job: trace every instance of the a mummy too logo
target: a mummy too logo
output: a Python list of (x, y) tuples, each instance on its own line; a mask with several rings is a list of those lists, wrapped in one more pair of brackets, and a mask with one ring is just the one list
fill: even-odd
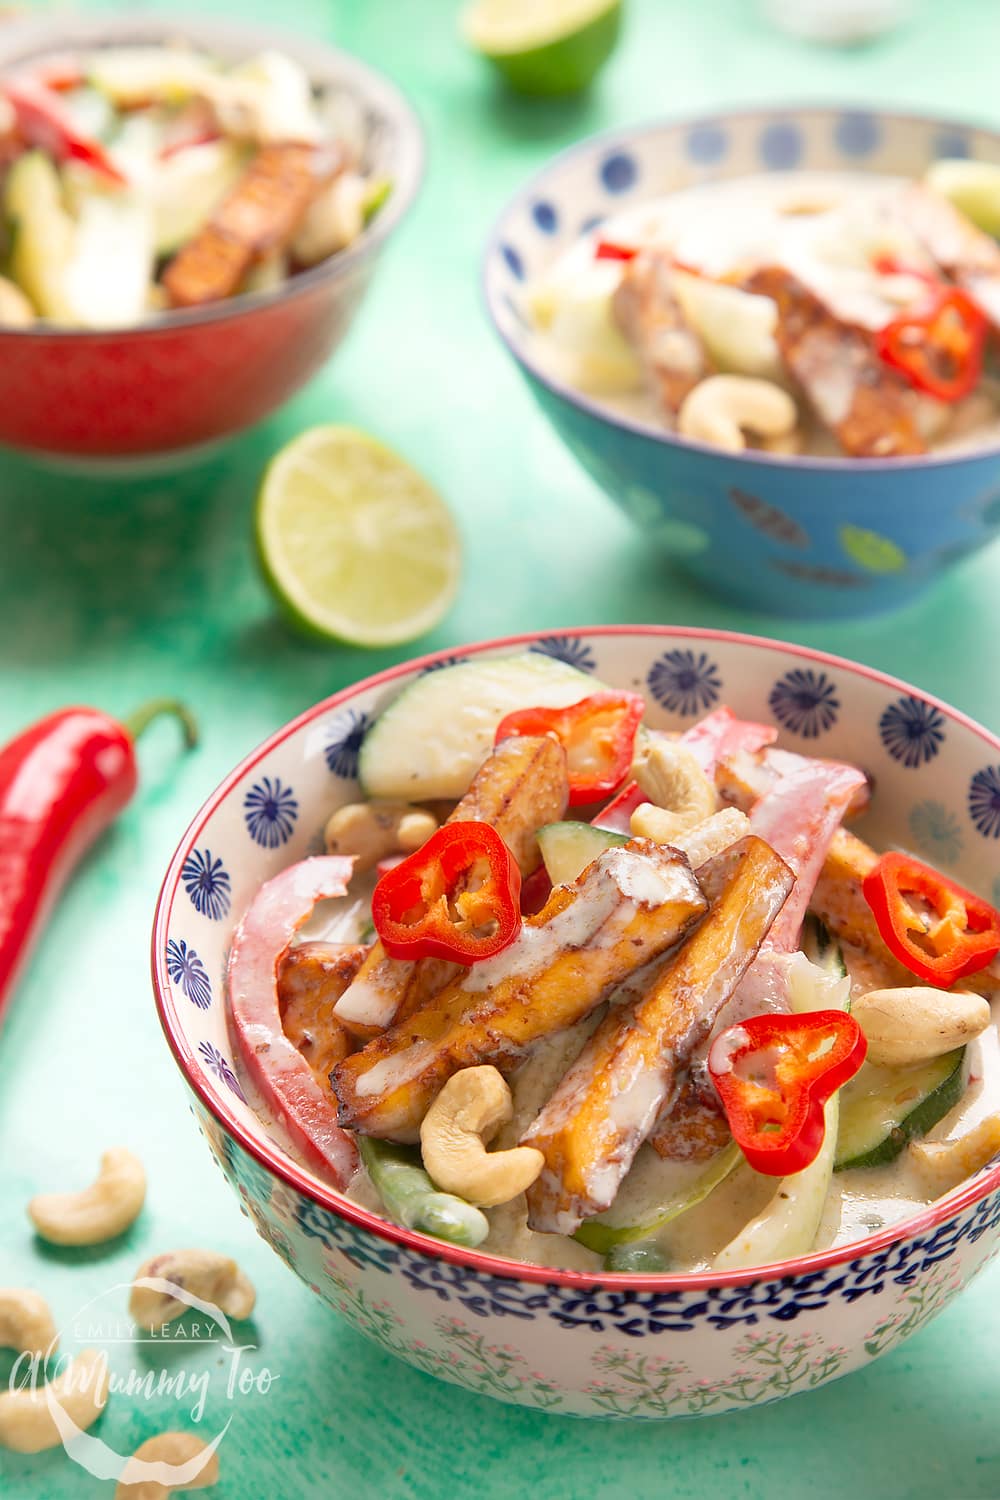
[[(12, 1363), (6, 1389), (0, 1395), (0, 1424), (6, 1446), (27, 1454), (62, 1445), (70, 1459), (98, 1480), (163, 1486), (164, 1492), (213, 1484), (218, 1472), (218, 1450), (240, 1410), (264, 1401), (280, 1376), (260, 1360), (256, 1344), (234, 1331), (233, 1319), (250, 1315), (253, 1292), (244, 1281), (247, 1297), (215, 1295), (231, 1306), (229, 1314), (216, 1302), (193, 1293), (173, 1265), (169, 1275), (148, 1275), (113, 1286), (86, 1304), (52, 1336), (52, 1323), (42, 1300), (33, 1294), (7, 1294), (0, 1322), (11, 1324), (11, 1342), (23, 1350)], [(136, 1433), (135, 1410), (142, 1409), (147, 1436), (138, 1451), (120, 1451), (113, 1438), (116, 1430)], [(124, 1409), (125, 1420), (116, 1423), (115, 1412)]]

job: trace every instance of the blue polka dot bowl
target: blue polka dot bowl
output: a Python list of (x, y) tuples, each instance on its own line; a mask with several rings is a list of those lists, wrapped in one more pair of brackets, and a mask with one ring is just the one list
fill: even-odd
[(489, 238), (483, 263), (485, 298), (494, 325), (528, 381), (532, 393), (574, 456), (656, 545), (696, 578), (742, 605), (788, 616), (842, 618), (894, 608), (918, 594), (957, 560), (989, 543), (1000, 531), (1000, 443), (973, 452), (906, 459), (782, 458), (756, 451), (733, 454), (671, 435), (652, 424), (622, 416), (551, 376), (526, 308), (525, 290), (589, 227), (632, 206), (700, 182), (795, 168), (919, 175), (939, 156), (970, 156), (1000, 163), (1000, 134), (933, 119), (828, 109), (744, 112), (683, 123), (654, 123), (592, 138), (556, 157), (508, 203)]
[(652, 725), (681, 730), (722, 702), (744, 717), (774, 721), (787, 748), (859, 761), (874, 777), (876, 793), (864, 832), (877, 846), (899, 843), (914, 849), (971, 887), (1000, 902), (1000, 739), (909, 686), (841, 659), (781, 643), (718, 632), (650, 627), (604, 627), (490, 642), (408, 663), (347, 688), (277, 732), (240, 764), (204, 804), (181, 840), (164, 882), (153, 933), (153, 979), (160, 1019), (175, 1058), (192, 1092), (195, 1116), (215, 1160), (259, 1233), (323, 1301), (365, 1335), (417, 1369), (481, 1394), (555, 1413), (655, 1419), (725, 1412), (808, 1391), (893, 1349), (944, 1309), (1000, 1249), (1000, 1165), (995, 1162), (935, 1204), (858, 1241), (755, 1270), (647, 1276), (552, 1270), (452, 1247), (387, 1222), (348, 1199), (295, 1158), (278, 1123), (253, 1109), (227, 1027), (222, 980), (233, 929), (262, 883), (321, 846), (321, 830), (333, 807), (357, 798), (358, 749), (368, 724), (418, 675), (454, 660), (529, 650), (562, 659), (608, 684), (644, 692)]

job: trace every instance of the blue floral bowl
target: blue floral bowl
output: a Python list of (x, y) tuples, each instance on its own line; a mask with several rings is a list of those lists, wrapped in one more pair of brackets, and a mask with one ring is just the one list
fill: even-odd
[[(154, 991), (167, 1040), (193, 1092), (195, 1114), (212, 1153), (260, 1234), (313, 1290), (364, 1334), (424, 1372), (506, 1401), (567, 1414), (654, 1418), (724, 1412), (814, 1388), (891, 1350), (944, 1308), (1000, 1249), (1000, 1165), (994, 1164), (916, 1217), (880, 1230), (864, 1241), (750, 1271), (689, 1275), (596, 1275), (535, 1267), (445, 1245), (382, 1220), (337, 1193), (289, 1154), (279, 1126), (253, 1111), (237, 1073), (223, 1003), (223, 972), (233, 929), (261, 883), (316, 849), (331, 809), (357, 796), (358, 751), (366, 727), (415, 676), (455, 658), (454, 652), (407, 663), (346, 689), (281, 729), (244, 761), (208, 800), (184, 835), (167, 873), (155, 921), (152, 958)], [(680, 729), (724, 701), (742, 716), (775, 721), (788, 748), (859, 760), (879, 788), (867, 830), (875, 844), (901, 843), (916, 849), (968, 885), (1000, 901), (1000, 738), (904, 684), (843, 660), (777, 642), (716, 632), (653, 627), (602, 627), (556, 636), (526, 636), (461, 649), (459, 657), (527, 650), (558, 656), (614, 685), (643, 688), (653, 723)]]
[(483, 266), (485, 299), (496, 330), (519, 364), (538, 403), (584, 468), (659, 546), (695, 577), (745, 606), (800, 617), (854, 616), (895, 607), (919, 593), (947, 567), (1000, 533), (1000, 444), (969, 454), (883, 460), (780, 458), (754, 451), (735, 455), (673, 436), (652, 425), (623, 418), (548, 374), (524, 306), (524, 291), (582, 232), (609, 215), (690, 184), (792, 167), (921, 175), (930, 161), (947, 154), (1000, 162), (1000, 134), (932, 119), (833, 109), (787, 109), (637, 126), (592, 138), (556, 157), (508, 203), (488, 240)]

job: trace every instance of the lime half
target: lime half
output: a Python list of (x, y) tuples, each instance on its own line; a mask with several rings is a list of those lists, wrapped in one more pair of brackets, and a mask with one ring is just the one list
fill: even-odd
[(461, 25), (467, 42), (495, 66), (512, 88), (526, 95), (552, 96), (576, 92), (587, 87), (613, 51), (620, 32), (624, 0), (477, 0), (464, 11)]
[(309, 635), (371, 647), (399, 644), (423, 634), (441, 619), (455, 596), (460, 570), (460, 544), (454, 520), (438, 492), (404, 460), (373, 438), (348, 427), (326, 425), (307, 430), (278, 452), (263, 475), (256, 511), (257, 544), (264, 574), (281, 607), (295, 625)]

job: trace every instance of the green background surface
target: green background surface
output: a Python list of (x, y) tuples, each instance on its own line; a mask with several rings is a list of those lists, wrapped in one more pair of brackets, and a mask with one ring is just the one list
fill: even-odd
[[(235, 1416), (221, 1451), (220, 1497), (538, 1497), (619, 1496), (882, 1497), (910, 1500), (1000, 1496), (998, 1267), (914, 1341), (862, 1374), (765, 1410), (683, 1424), (607, 1425), (520, 1412), (433, 1382), (367, 1344), (314, 1298), (253, 1233), (202, 1144), (155, 1020), (147, 974), (148, 932), (159, 879), (186, 821), (223, 774), (271, 729), (320, 697), (407, 654), (323, 650), (297, 643), (278, 622), (252, 563), (249, 516), (258, 475), (268, 456), (290, 435), (315, 421), (352, 421), (400, 447), (439, 485), (460, 518), (466, 553), (463, 589), (451, 616), (420, 647), (440, 647), (512, 630), (595, 622), (674, 622), (758, 630), (836, 651), (905, 677), (1000, 730), (1000, 549), (965, 562), (921, 602), (895, 617), (829, 626), (740, 613), (698, 591), (655, 556), (552, 436), (483, 320), (477, 262), (486, 231), (508, 194), (554, 150), (596, 129), (662, 113), (790, 98), (926, 108), (1000, 122), (995, 63), (1000, 51), (1000, 9), (993, 0), (922, 0), (912, 25), (870, 48), (846, 53), (807, 48), (766, 29), (750, 0), (630, 0), (626, 38), (595, 92), (583, 102), (525, 104), (503, 97), (456, 39), (453, 5), (442, 0), (297, 0), (293, 22), (383, 68), (409, 91), (428, 130), (429, 174), (419, 205), (392, 245), (364, 315), (331, 365), (285, 412), (194, 472), (126, 484), (47, 474), (7, 456), (0, 467), (0, 740), (49, 708), (76, 699), (124, 713), (151, 693), (182, 693), (203, 722), (203, 747), (185, 759), (165, 724), (142, 747), (143, 788), (135, 804), (91, 855), (57, 908), (0, 1035), (0, 1283), (39, 1286), (63, 1322), (156, 1250), (197, 1243), (236, 1254), (260, 1289), (250, 1362), (279, 1376), (271, 1390), (223, 1411), (216, 1346), (177, 1353), (172, 1365), (215, 1371), (207, 1416)], [(32, 1237), (23, 1207), (33, 1192), (88, 1182), (103, 1148), (126, 1143), (145, 1160), (151, 1185), (147, 1210), (126, 1238), (101, 1252), (48, 1251)], [(30, 1460), (0, 1454), (0, 1493), (12, 1497), (94, 1497), (114, 1490), (72, 1467), (61, 1451)], [(147, 1403), (113, 1397), (100, 1431), (124, 1453), (157, 1429), (186, 1424), (185, 1407), (166, 1395)], [(288, 24), (294, 9), (279, 0), (232, 0), (218, 9)], [(128, 1347), (115, 1349), (114, 1369), (129, 1367)]]

